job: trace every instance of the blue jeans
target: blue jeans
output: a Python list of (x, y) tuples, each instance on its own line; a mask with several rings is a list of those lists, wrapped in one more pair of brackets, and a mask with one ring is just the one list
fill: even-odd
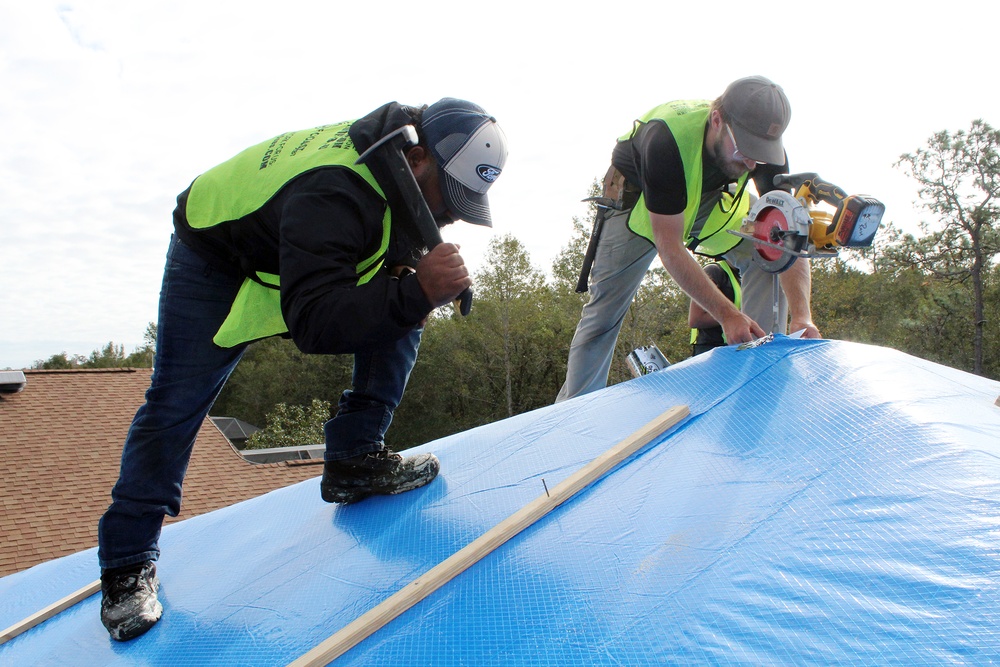
[[(197, 434), (213, 403), (247, 347), (221, 348), (211, 341), (227, 315), (243, 279), (217, 271), (174, 236), (168, 250), (160, 296), (154, 369), (144, 405), (138, 409), (124, 443), (119, 479), (112, 490), (112, 502), (98, 526), (98, 558), (101, 568), (121, 567), (159, 558), (158, 541), (164, 515), (176, 516), (180, 512), (182, 483)], [(326, 425), (328, 460), (381, 449), (383, 438), (415, 360), (420, 337), (419, 329), (394, 344), (355, 356), (354, 391), (345, 392), (340, 414)]]
[(411, 371), (415, 363), (423, 328), (417, 328), (399, 340), (371, 350), (355, 354), (351, 389), (342, 394), (337, 415), (326, 423), (324, 428), (326, 445), (325, 460), (337, 460), (377, 451), (384, 447), (383, 439), (402, 396)]

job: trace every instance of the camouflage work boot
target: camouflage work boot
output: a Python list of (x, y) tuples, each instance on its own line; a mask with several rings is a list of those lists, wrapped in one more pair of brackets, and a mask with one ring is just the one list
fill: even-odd
[(105, 570), (101, 576), (102, 599), (101, 606), (101, 620), (113, 639), (120, 641), (126, 641), (141, 635), (147, 631), (161, 618), (162, 606), (157, 597), (159, 583), (153, 561), (146, 561), (135, 565)]
[(398, 494), (418, 488), (432, 481), (438, 474), (440, 467), (439, 460), (431, 453), (418, 454), (404, 458), (399, 454), (385, 449), (376, 452), (346, 459), (325, 462), (321, 486), (322, 497), (325, 502), (346, 504), (353, 503), (373, 495)]

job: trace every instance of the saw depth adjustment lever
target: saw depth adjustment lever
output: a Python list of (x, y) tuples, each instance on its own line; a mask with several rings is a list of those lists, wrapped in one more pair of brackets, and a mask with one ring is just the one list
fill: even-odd
[[(411, 125), (405, 125), (388, 134), (373, 144), (358, 157), (354, 164), (364, 164), (375, 152), (380, 152), (387, 168), (406, 205), (411, 216), (429, 250), (443, 242), (439, 229), (405, 157), (405, 150), (418, 144), (418, 136), (415, 128)], [(458, 297), (458, 309), (462, 316), (468, 315), (471, 309), (473, 295), (470, 288), (466, 288)]]

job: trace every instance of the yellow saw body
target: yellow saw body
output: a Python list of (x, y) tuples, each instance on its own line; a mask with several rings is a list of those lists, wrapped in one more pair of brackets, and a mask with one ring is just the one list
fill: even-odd
[[(800, 257), (836, 257), (840, 247), (868, 247), (872, 244), (885, 208), (881, 202), (867, 195), (847, 195), (842, 189), (823, 180), (814, 172), (775, 176), (775, 187), (792, 186), (795, 190), (794, 196), (782, 190), (776, 190), (763, 194), (750, 209), (739, 232), (729, 232), (753, 242), (754, 248), (753, 260), (769, 273), (780, 273), (786, 270)], [(816, 207), (821, 201), (836, 209), (831, 212)]]

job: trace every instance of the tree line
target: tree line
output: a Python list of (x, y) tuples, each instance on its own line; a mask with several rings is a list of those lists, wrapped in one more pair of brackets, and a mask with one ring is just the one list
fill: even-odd
[(32, 365), (33, 369), (55, 370), (79, 368), (145, 368), (152, 367), (155, 348), (156, 333), (157, 327), (156, 323), (150, 321), (144, 333), (143, 343), (130, 353), (126, 355), (124, 345), (110, 341), (103, 348), (95, 349), (89, 356), (79, 355), (69, 355), (64, 351), (52, 355), (47, 359), (35, 361)]
[[(1000, 379), (1000, 327), (988, 315), (1000, 312), (1000, 206), (1000, 133), (982, 121), (974, 121), (969, 131), (939, 132), (915, 153), (903, 155), (896, 164), (918, 182), (920, 203), (936, 220), (921, 224), (919, 235), (907, 234), (885, 222), (872, 249), (843, 252), (838, 259), (813, 260), (813, 315), (824, 337), (889, 347), (962, 370)], [(587, 295), (574, 293), (591, 222), (575, 217), (571, 236), (546, 273), (534, 265), (523, 244), (509, 233), (492, 239), (482, 268), (474, 276), (475, 302), (467, 318), (442, 308), (429, 317), (412, 377), (388, 435), (390, 447), (402, 449), (551, 404), (564, 378), (569, 344)], [(351, 356), (303, 355), (286, 339), (274, 338), (252, 344), (218, 399), (211, 414), (237, 417), (278, 434), (256, 438), (261, 447), (288, 443), (290, 432), (322, 441), (318, 426), (336, 407), (341, 392), (350, 386)], [(632, 378), (624, 358), (638, 346), (654, 344), (674, 363), (689, 357), (688, 300), (657, 262), (645, 278), (620, 333), (609, 385)], [(111, 343), (86, 361), (93, 364), (133, 359)], [(152, 361), (150, 339), (140, 358)], [(295, 430), (310, 420), (312, 431)]]

